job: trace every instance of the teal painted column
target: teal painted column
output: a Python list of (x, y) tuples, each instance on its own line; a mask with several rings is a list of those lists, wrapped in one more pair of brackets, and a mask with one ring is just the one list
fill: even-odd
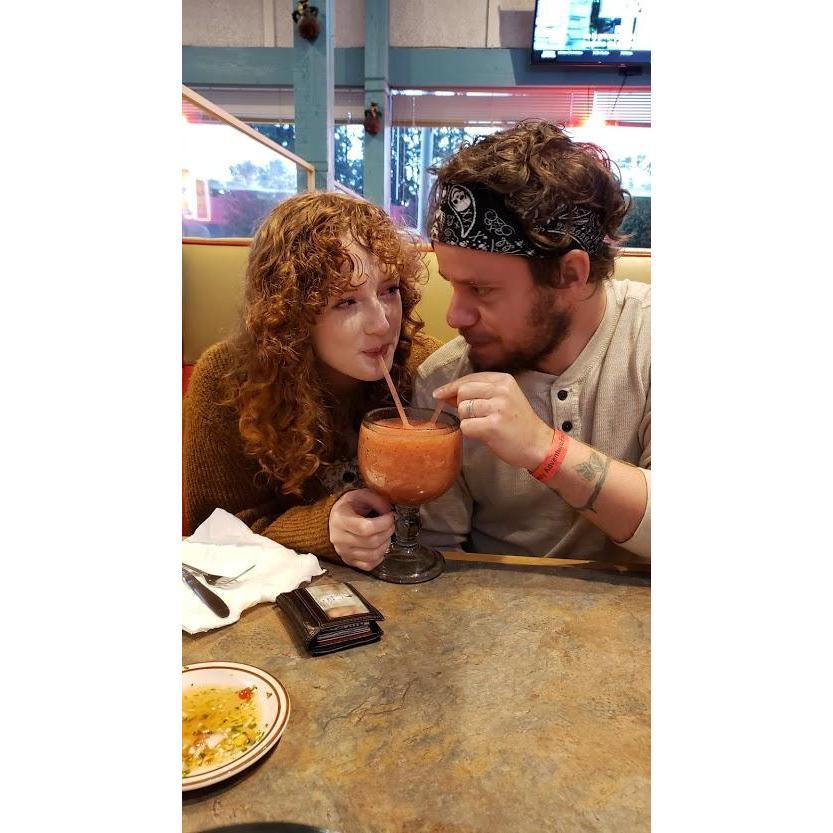
[[(293, 77), (295, 120), (295, 153), (314, 165), (316, 190), (333, 190), (334, 152), (334, 31), (335, 25), (334, 0), (315, 0), (321, 30), (315, 41), (309, 42), (298, 35), (298, 28), (293, 22)], [(306, 190), (306, 172), (298, 171), (298, 192)], [(287, 17), (296, 7), (296, 2), (287, 2)]]
[(376, 136), (365, 132), (364, 141), (364, 170), (363, 177), (365, 198), (389, 211), (390, 207), (391, 111), (391, 100), (388, 80), (389, 74), (389, 0), (365, 0), (365, 43), (364, 50), (365, 72), (365, 108), (375, 101), (382, 111), (382, 128)]
[(421, 160), (420, 185), (418, 199), (418, 209), (417, 230), (419, 234), (430, 238), (428, 231), (425, 227), (429, 194), (431, 182), (429, 171), (433, 158), (433, 128), (427, 127), (421, 129)]

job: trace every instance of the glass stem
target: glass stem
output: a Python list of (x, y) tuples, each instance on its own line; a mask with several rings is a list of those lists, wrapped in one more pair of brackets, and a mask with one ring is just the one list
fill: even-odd
[(416, 549), (420, 526), (419, 506), (405, 506), (396, 504), (395, 508), (396, 512), (396, 520), (394, 538), (394, 543), (400, 550), (409, 552)]

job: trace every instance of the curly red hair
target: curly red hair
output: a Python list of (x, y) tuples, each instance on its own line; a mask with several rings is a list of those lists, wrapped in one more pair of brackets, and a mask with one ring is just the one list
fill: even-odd
[(336, 404), (321, 383), (312, 346), (312, 328), (333, 293), (345, 292), (353, 276), (353, 262), (345, 245), (352, 240), (376, 258), (383, 270), (399, 275), (402, 306), (402, 327), (390, 374), (402, 396), (410, 397), (412, 382), (407, 366), (414, 335), (424, 326), (413, 311), (420, 297), (418, 287), (427, 272), (416, 247), (378, 206), (340, 194), (313, 192), (292, 197), (276, 206), (261, 225), (252, 242), (246, 274), (243, 317), (238, 335), (232, 340), (234, 364), (227, 377), (228, 403), (238, 409), (240, 433), (246, 452), (257, 459), (263, 472), (279, 483), (284, 494), (302, 495), (304, 485), (323, 463), (332, 461), (340, 449), (340, 435), (332, 415), (344, 411), (362, 412), (390, 401), (385, 381), (362, 383), (353, 402)]

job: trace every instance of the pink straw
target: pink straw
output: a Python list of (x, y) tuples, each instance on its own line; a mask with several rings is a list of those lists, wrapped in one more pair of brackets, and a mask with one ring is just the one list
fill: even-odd
[(437, 405), (430, 419), (429, 424), (431, 425), (435, 425), (442, 410), (445, 404), (445, 400), (439, 400)]
[[(464, 350), (459, 359), (452, 377), (452, 382), (458, 378), (459, 378), (460, 372), (467, 357), (467, 351)], [(443, 400), (439, 400), (430, 420), (430, 425), (435, 425), (440, 414), (446, 402)]]
[(413, 427), (408, 420), (397, 392), (395, 388), (385, 362), (381, 355), (377, 359), (382, 370), (398, 412), (403, 424), (406, 429), (412, 429)]

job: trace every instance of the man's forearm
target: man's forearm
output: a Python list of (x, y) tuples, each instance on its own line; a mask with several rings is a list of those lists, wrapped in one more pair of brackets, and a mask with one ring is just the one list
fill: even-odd
[(611, 457), (582, 442), (571, 439), (567, 447), (567, 453), (558, 471), (546, 484), (566, 502), (604, 532), (615, 542), (627, 541), (636, 531), (645, 513), (648, 501), (648, 492), (645, 478), (637, 467)]

